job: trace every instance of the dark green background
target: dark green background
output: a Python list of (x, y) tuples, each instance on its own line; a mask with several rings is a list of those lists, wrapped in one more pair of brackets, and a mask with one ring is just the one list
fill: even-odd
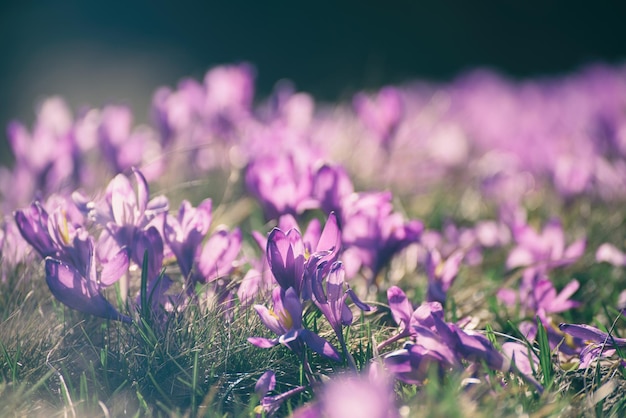
[(200, 78), (209, 67), (221, 63), (248, 61), (257, 67), (257, 88), (261, 96), (266, 95), (278, 79), (290, 78), (299, 89), (313, 93), (320, 100), (346, 99), (356, 90), (416, 78), (447, 80), (473, 67), (490, 67), (513, 77), (560, 74), (571, 72), (591, 62), (620, 63), (626, 57), (625, 2), (573, 2), (540, 0), (344, 1), (171, 1), (61, 1), (43, 0), (39, 1), (4, 1), (0, 7), (0, 125), (5, 126), (12, 117), (32, 123), (35, 103), (46, 95), (59, 94), (67, 98), (73, 107), (85, 104), (99, 106), (112, 101), (129, 103), (135, 109), (140, 121), (146, 120), (148, 103), (155, 88), (163, 84), (173, 85), (184, 76)]

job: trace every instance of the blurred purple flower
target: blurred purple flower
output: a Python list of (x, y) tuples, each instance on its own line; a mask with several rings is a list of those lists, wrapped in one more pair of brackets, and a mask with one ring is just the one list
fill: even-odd
[(617, 267), (626, 266), (626, 256), (623, 252), (613, 245), (609, 243), (604, 243), (597, 248), (595, 257), (597, 262), (607, 262)]
[(444, 261), (438, 251), (435, 249), (428, 253), (425, 266), (428, 279), (428, 287), (426, 300), (430, 302), (439, 302), (443, 305), (445, 305), (447, 293), (458, 273), (461, 262), (465, 254), (461, 251), (456, 251)]
[(210, 199), (205, 199), (195, 209), (186, 199), (181, 203), (178, 213), (176, 217), (168, 214), (165, 218), (164, 229), (163, 227), (165, 242), (169, 247), (176, 258), (180, 268), (183, 278), (187, 279), (191, 277), (194, 260), (198, 257), (201, 249), (201, 243), (209, 229), (212, 217), (212, 203)]
[(585, 246), (585, 239), (579, 239), (566, 247), (564, 234), (560, 221), (554, 220), (548, 223), (540, 234), (529, 226), (525, 224), (514, 227), (513, 234), (517, 246), (511, 250), (506, 262), (507, 268), (512, 269), (518, 267), (528, 266), (544, 270), (571, 264), (584, 254)]
[(326, 213), (336, 212), (338, 219), (343, 219), (342, 210), (342, 203), (344, 198), (351, 195), (354, 191), (353, 184), (344, 168), (340, 166), (332, 166), (328, 164), (324, 164), (316, 172), (314, 176), (312, 196), (320, 203), (321, 209)]
[(548, 327), (548, 318), (550, 313), (560, 313), (579, 306), (581, 303), (568, 299), (579, 289), (579, 284), (577, 280), (570, 281), (558, 294), (553, 284), (545, 274), (541, 273), (534, 269), (525, 269), (518, 292), (511, 289), (499, 289), (498, 296), (507, 306), (513, 306), (519, 302), (523, 315), (539, 315)]
[(594, 327), (584, 324), (560, 324), (559, 329), (563, 332), (585, 342), (586, 346), (580, 353), (580, 362), (579, 369), (587, 368), (595, 360), (604, 357), (611, 357), (616, 351), (617, 348), (622, 349), (626, 348), (626, 339), (615, 337)]
[(162, 171), (162, 160), (158, 158), (162, 151), (156, 137), (156, 133), (146, 126), (141, 126), (133, 129), (133, 118), (131, 110), (124, 106), (107, 106), (101, 110), (98, 131), (98, 142), (103, 156), (115, 173), (120, 173), (137, 166), (144, 166), (143, 174), (154, 180)]
[(249, 163), (245, 175), (245, 181), (247, 189), (260, 203), (267, 219), (277, 219), (280, 215), (287, 214), (298, 215), (308, 209), (316, 208), (318, 204), (316, 200), (312, 198), (313, 172), (309, 162), (303, 162), (301, 158), (297, 159), (291, 154), (272, 154), (258, 157)]
[(382, 145), (385, 149), (389, 148), (391, 140), (402, 118), (404, 110), (401, 96), (399, 91), (393, 87), (384, 87), (378, 93), (375, 98), (359, 93), (354, 97), (353, 104), (357, 114), (366, 127)]
[(342, 238), (345, 248), (342, 258), (346, 266), (348, 277), (353, 277), (362, 265), (366, 267), (371, 271), (370, 281), (373, 283), (380, 272), (396, 254), (411, 244), (419, 241), (424, 226), (419, 220), (404, 221), (402, 215), (393, 211), (390, 193), (380, 192), (382, 193), (367, 193), (353, 194), (345, 200), (343, 205)]
[(362, 375), (348, 374), (333, 378), (323, 386), (316, 401), (298, 408), (293, 414), (292, 418), (396, 418), (400, 416), (395, 401), (395, 396), (392, 383), (385, 375), (370, 372), (369, 375)]

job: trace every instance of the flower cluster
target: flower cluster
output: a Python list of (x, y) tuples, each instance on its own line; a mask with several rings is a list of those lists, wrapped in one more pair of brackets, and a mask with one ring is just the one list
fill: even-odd
[[(269, 334), (247, 335), (247, 341), (258, 348), (292, 351), (305, 374), (300, 386), (276, 395), (276, 374), (268, 370), (258, 380), (259, 415), (277, 413), (285, 399), (312, 390), (317, 399), (296, 411), (296, 416), (345, 416), (345, 408), (367, 409), (372, 417), (397, 417), (392, 380), (422, 386), (430, 376), (464, 372), (480, 381), (518, 376), (541, 392), (538, 349), (545, 331), (550, 351), (561, 365), (577, 358), (581, 369), (626, 347), (625, 340), (585, 324), (557, 324), (581, 303), (573, 298), (583, 282), (566, 275), (585, 258), (589, 240), (581, 229), (571, 233), (566, 217), (550, 216), (542, 229), (536, 228), (539, 202), (550, 193), (562, 206), (573, 207), (582, 195), (608, 203), (626, 198), (626, 78), (624, 69), (594, 67), (566, 79), (513, 83), (491, 73), (475, 72), (446, 85), (388, 86), (373, 94), (360, 91), (350, 103), (330, 107), (316, 104), (312, 98), (281, 83), (267, 101), (254, 106), (254, 70), (248, 63), (210, 69), (203, 81), (184, 80), (175, 88), (160, 88), (152, 98), (152, 124), (134, 127), (131, 109), (113, 105), (74, 114), (59, 97), (43, 101), (32, 129), (14, 121), (7, 130), (15, 165), (0, 168), (0, 206), (4, 212), (0, 230), (1, 280), (20, 265), (41, 259), (46, 282), (54, 298), (76, 311), (128, 324), (150, 311), (156, 319), (193, 307), (217, 306), (227, 320), (238, 310), (252, 309)], [(490, 290), (504, 317), (515, 316), (518, 334), (499, 344), (475, 328), (487, 320), (457, 306), (463, 286), (488, 259), (495, 259), (497, 282)], [(357, 362), (346, 331), (357, 317), (382, 329), (367, 362)], [(311, 357), (320, 355), (351, 373), (324, 381), (311, 366)], [(625, 267), (626, 255), (612, 242), (597, 246), (595, 261)], [(151, 194), (150, 187), (167, 191), (200, 183), (190, 196)], [(449, 213), (437, 212), (436, 204), (458, 194), (458, 207)], [(113, 303), (113, 289), (121, 296)]]

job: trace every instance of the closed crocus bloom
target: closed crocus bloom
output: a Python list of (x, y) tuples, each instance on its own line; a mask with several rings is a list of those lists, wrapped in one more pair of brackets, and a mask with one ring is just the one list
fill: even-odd
[(328, 273), (326, 275), (325, 261), (318, 265), (316, 274), (313, 278), (312, 283), (312, 298), (315, 304), (320, 310), (326, 318), (333, 329), (344, 351), (344, 355), (349, 358), (349, 362), (356, 368), (350, 355), (343, 336), (342, 327), (352, 325), (353, 317), (353, 313), (347, 305), (346, 301), (349, 296), (355, 305), (360, 309), (364, 311), (370, 311), (371, 307), (362, 302), (345, 282), (345, 272), (342, 263), (339, 261), (332, 264)]

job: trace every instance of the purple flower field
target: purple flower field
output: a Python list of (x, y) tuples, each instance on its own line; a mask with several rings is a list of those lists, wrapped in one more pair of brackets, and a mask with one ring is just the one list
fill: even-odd
[(40, 102), (32, 126), (15, 121), (6, 128), (13, 164), (0, 167), (0, 350), (0, 416), (198, 416), (391, 417), (424, 416), (623, 416), (626, 412), (626, 275), (626, 217), (626, 68), (595, 65), (563, 77), (514, 81), (487, 71), (473, 71), (444, 84), (421, 81), (360, 92), (347, 102), (322, 103), (282, 82), (268, 98), (255, 95), (255, 68), (247, 63), (210, 68), (203, 80), (183, 79), (178, 85), (158, 88), (152, 97), (150, 124), (136, 124), (130, 109), (121, 105), (72, 109), (58, 96)]

